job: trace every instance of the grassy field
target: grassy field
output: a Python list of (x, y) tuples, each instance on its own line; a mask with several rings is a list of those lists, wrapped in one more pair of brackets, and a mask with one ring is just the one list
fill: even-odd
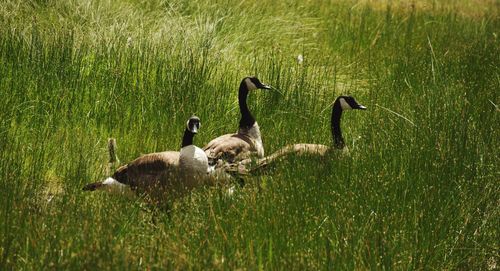
[[(500, 154), (500, 26), (498, 1), (377, 1), (273, 1), (129, 0), (117, 1), (2, 0), (0, 10), (0, 270), (163, 270), (167, 269), (316, 270), (390, 269), (403, 270), (497, 270), (500, 265)], [(195, 141), (199, 147), (221, 134), (235, 131), (238, 123), (237, 88), (241, 78), (254, 74), (283, 93), (256, 91), (249, 96), (249, 105), (260, 124), (268, 155), (286, 144), (303, 142), (330, 144), (330, 105), (338, 94), (351, 94), (369, 110), (343, 114), (343, 133), (352, 155), (343, 159), (293, 158), (275, 165), (270, 172), (247, 179), (247, 185), (230, 198), (220, 188), (203, 188), (176, 202), (169, 213), (146, 207), (143, 202), (100, 193), (82, 193), (82, 185), (106, 178), (107, 137), (116, 137), (122, 163), (148, 152), (179, 149), (185, 121), (194, 112), (201, 118), (202, 127)]]

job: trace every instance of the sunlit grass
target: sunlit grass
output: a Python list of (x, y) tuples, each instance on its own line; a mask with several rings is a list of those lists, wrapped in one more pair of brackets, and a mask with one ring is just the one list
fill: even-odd
[[(277, 3), (273, 1), (167, 1), (4, 1), (0, 9), (0, 269), (7, 269), (277, 269), (492, 269), (498, 262), (499, 174), (499, 52), (497, 7), (494, 2), (460, 1), (419, 1), (413, 6), (400, 1), (301, 1)], [(179, 149), (185, 119), (195, 112), (203, 123), (195, 142), (199, 147), (221, 134), (235, 131), (238, 123), (237, 88), (240, 79), (253, 74), (282, 93), (257, 91), (249, 96), (249, 106), (259, 122), (268, 155), (286, 144), (303, 142), (330, 144), (330, 105), (338, 94), (351, 94), (369, 110), (343, 114), (342, 128), (351, 155), (340, 159), (311, 157), (291, 158), (272, 167), (268, 173), (246, 179), (247, 185), (230, 197), (217, 187), (199, 189), (175, 203), (169, 213), (146, 206), (140, 199), (132, 201), (101, 193), (82, 193), (82, 185), (105, 178), (108, 136), (116, 138), (122, 163), (148, 152)]]

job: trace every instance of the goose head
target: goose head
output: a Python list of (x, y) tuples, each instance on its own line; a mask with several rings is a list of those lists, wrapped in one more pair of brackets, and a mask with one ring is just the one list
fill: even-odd
[(199, 129), (201, 125), (200, 120), (198, 117), (193, 115), (188, 119), (182, 140), (181, 148), (183, 148), (187, 146), (193, 145), (193, 140), (194, 136), (198, 133), (198, 129)]
[(354, 97), (350, 96), (339, 96), (336, 101), (337, 104), (337, 101), (340, 105), (340, 107), (343, 111), (348, 110), (358, 109), (361, 110), (366, 110), (367, 108), (356, 101)]
[(252, 91), (258, 89), (264, 89), (268, 90), (272, 88), (271, 87), (267, 85), (262, 83), (258, 78), (254, 77), (246, 77), (242, 80), (241, 84), (246, 87), (247, 92), (248, 91)]
[(271, 89), (271, 87), (262, 83), (258, 78), (254, 77), (246, 77), (241, 81), (239, 89), (238, 98), (241, 116), (239, 128), (242, 129), (249, 129), (254, 126), (255, 122), (256, 122), (249, 109), (247, 105), (247, 97), (250, 91), (258, 89), (263, 89), (267, 90)]
[(186, 124), (186, 130), (187, 130), (194, 134), (197, 134), (199, 129), (201, 126), (200, 120), (199, 117), (192, 115), (188, 120)]
[(345, 145), (340, 126), (341, 118), (343, 111), (356, 109), (361, 110), (366, 110), (367, 108), (359, 103), (351, 96), (340, 96), (334, 101), (331, 119), (331, 130), (333, 138), (334, 147), (337, 149), (344, 149)]

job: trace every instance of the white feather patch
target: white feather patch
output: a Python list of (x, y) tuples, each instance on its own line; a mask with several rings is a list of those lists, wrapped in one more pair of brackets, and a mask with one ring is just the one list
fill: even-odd
[(180, 152), (179, 163), (180, 167), (188, 173), (197, 174), (206, 174), (209, 170), (208, 164), (208, 160), (207, 156), (203, 150), (198, 147), (193, 145), (189, 145), (182, 148)]
[(112, 177), (108, 177), (102, 182), (103, 186), (100, 189), (110, 193), (113, 194), (120, 194), (133, 195), (134, 193), (129, 186), (119, 182), (113, 178)]
[(342, 110), (351, 110), (352, 108), (345, 100), (344, 98), (340, 98), (340, 103)]
[(256, 85), (249, 79), (251, 78), (246, 78), (245, 81), (246, 85), (248, 90), (251, 91), (257, 89)]
[(248, 135), (253, 141), (257, 154), (258, 157), (263, 157), (264, 155), (264, 150), (261, 135), (260, 128), (257, 122), (256, 121), (252, 127), (248, 129), (244, 129), (240, 128), (238, 132), (240, 134)]

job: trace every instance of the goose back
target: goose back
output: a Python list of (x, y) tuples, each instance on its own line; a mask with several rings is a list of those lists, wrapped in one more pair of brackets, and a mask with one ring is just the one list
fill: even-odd
[(254, 152), (259, 157), (264, 157), (264, 150), (262, 146), (262, 142), (260, 138), (256, 139), (250, 137), (249, 135), (236, 133), (237, 134), (227, 134), (219, 137), (209, 142), (203, 149), (210, 160), (223, 160), (227, 161), (231, 163), (239, 161), (250, 157)]

